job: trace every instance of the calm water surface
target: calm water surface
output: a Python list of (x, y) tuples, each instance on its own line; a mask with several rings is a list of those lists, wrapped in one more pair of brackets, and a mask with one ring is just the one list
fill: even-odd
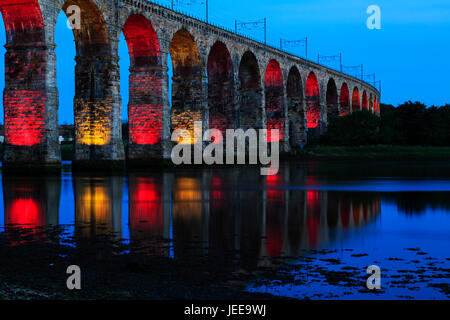
[[(244, 284), (248, 292), (266, 292), (280, 296), (300, 298), (373, 299), (448, 299), (450, 271), (450, 162), (416, 163), (382, 162), (370, 163), (336, 161), (310, 162), (292, 162), (283, 163), (277, 176), (261, 177), (258, 168), (199, 168), (141, 173), (130, 173), (124, 176), (109, 176), (73, 174), (66, 169), (60, 177), (32, 177), (4, 176), (1, 183), (0, 220), (2, 231), (7, 232), (8, 228), (19, 227), (32, 232), (26, 239), (14, 239), (10, 245), (19, 245), (25, 241), (46, 241), (42, 233), (33, 237), (34, 229), (50, 225), (64, 226), (67, 230), (65, 237), (88, 238), (104, 234), (112, 234), (115, 239), (128, 243), (149, 241), (145, 253), (177, 259), (187, 255), (217, 255), (235, 262), (239, 271), (256, 275), (255, 279)], [(374, 292), (366, 289), (366, 267), (374, 264), (380, 266), (382, 274), (382, 289)]]

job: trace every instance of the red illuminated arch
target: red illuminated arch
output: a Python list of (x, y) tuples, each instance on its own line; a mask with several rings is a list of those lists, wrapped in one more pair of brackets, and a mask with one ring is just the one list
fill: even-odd
[(337, 89), (335, 81), (331, 78), (330, 78), (327, 85), (326, 100), (327, 98), (327, 117), (328, 123), (332, 119), (339, 116), (338, 99)]
[(228, 49), (224, 43), (217, 41), (212, 47), (209, 54), (207, 64), (208, 86), (208, 98), (209, 112), (210, 128), (219, 129), (225, 137), (225, 129), (234, 129), (234, 112), (233, 67), (231, 57)]
[(318, 246), (320, 237), (320, 218), (321, 212), (320, 195), (320, 191), (307, 191), (307, 207), (306, 220), (307, 234), (308, 244), (310, 248), (315, 248)]
[(240, 125), (242, 129), (257, 128), (262, 128), (262, 112), (261, 108), (262, 104), (261, 79), (258, 62), (254, 54), (247, 50), (242, 56), (239, 68), (239, 74), (240, 86), (239, 91), (241, 96), (240, 99), (241, 102), (239, 111), (240, 117)]
[(346, 83), (343, 83), (341, 87), (340, 96), (340, 115), (343, 116), (344, 116), (350, 113), (350, 96), (348, 87)]
[(275, 139), (271, 137), (271, 130), (279, 130), (279, 140), (283, 140), (284, 135), (285, 119), (284, 93), (284, 89), (282, 72), (279, 63), (275, 60), (270, 60), (265, 73), (265, 88), (266, 110), (266, 124), (268, 132), (268, 141), (274, 143)]
[(353, 90), (352, 99), (352, 112), (360, 111), (360, 97), (359, 90), (356, 86)]
[(163, 116), (162, 103), (162, 90), (163, 84), (162, 80), (161, 55), (159, 42), (155, 31), (150, 22), (144, 16), (135, 14), (130, 16), (127, 20), (123, 28), (123, 32), (128, 46), (130, 58), (129, 97), (128, 111), (130, 144), (145, 145), (154, 145), (161, 142), (162, 134), (162, 120)]
[(305, 96), (306, 100), (306, 106), (307, 128), (317, 128), (320, 123), (320, 114), (321, 116), (320, 107), (320, 101), (319, 84), (316, 76), (314, 72), (310, 72), (306, 82)]
[(362, 109), (364, 110), (368, 110), (368, 100), (366, 91), (364, 89), (362, 97)]
[[(44, 142), (45, 126), (45, 106), (47, 102), (45, 76), (47, 65), (47, 56), (45, 50), (45, 37), (43, 17), (37, 0), (1, 0), (0, 5), (0, 11), (3, 16), (7, 38), (5, 61), (5, 89), (3, 97), (5, 129), (5, 144), (16, 146), (34, 146)], [(21, 46), (15, 47), (15, 43)]]
[[(202, 111), (200, 107), (201, 103), (202, 79), (202, 71), (199, 50), (196, 42), (193, 36), (185, 29), (181, 29), (175, 33), (171, 42), (169, 49), (172, 61), (173, 67), (172, 101), (171, 124), (173, 130), (178, 129), (185, 129), (193, 132), (194, 126), (194, 121), (202, 121)], [(193, 137), (191, 143), (195, 142)]]
[(380, 112), (378, 105), (378, 102), (376, 97), (375, 96), (374, 103), (374, 113), (375, 113), (379, 114)]

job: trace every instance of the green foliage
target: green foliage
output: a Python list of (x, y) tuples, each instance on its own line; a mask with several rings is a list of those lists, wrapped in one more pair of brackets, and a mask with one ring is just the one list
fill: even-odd
[(376, 144), (378, 141), (381, 121), (379, 117), (371, 112), (365, 110), (363, 111), (358, 111), (343, 117), (338, 117), (332, 120), (326, 133), (321, 137), (320, 142), (321, 144), (332, 145), (344, 145), (355, 146)]
[(333, 119), (329, 125), (327, 132), (321, 138), (320, 143), (326, 145), (332, 145), (349, 146), (382, 144), (387, 145), (424, 146), (450, 146), (450, 105), (439, 107), (432, 106), (428, 108), (423, 103), (409, 101), (397, 107), (389, 105), (381, 105), (381, 119), (367, 111), (356, 112), (346, 116)]

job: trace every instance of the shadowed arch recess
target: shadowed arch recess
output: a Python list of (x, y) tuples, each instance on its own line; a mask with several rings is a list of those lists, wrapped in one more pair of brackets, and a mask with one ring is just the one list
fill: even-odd
[(330, 78), (327, 85), (326, 99), (327, 107), (327, 119), (329, 123), (333, 118), (334, 118), (339, 116), (338, 97), (337, 89), (335, 81), (331, 78)]
[(208, 86), (209, 124), (210, 128), (212, 128), (220, 130), (224, 137), (226, 129), (234, 129), (235, 124), (233, 78), (233, 67), (230, 52), (224, 43), (217, 41), (212, 47), (209, 54), (207, 64)]
[(301, 76), (299, 70), (294, 65), (290, 70), (288, 75), (287, 82), (287, 97), (288, 109), (289, 131), (289, 142), (291, 147), (299, 147), (305, 143), (305, 111), (303, 108), (303, 89)]
[(239, 126), (244, 129), (254, 128), (257, 129), (262, 128), (262, 109), (261, 111), (262, 103), (262, 99), (261, 78), (257, 60), (254, 54), (247, 50), (242, 56), (239, 68), (239, 72), (240, 88), (239, 86), (240, 100), (239, 119), (240, 121)]

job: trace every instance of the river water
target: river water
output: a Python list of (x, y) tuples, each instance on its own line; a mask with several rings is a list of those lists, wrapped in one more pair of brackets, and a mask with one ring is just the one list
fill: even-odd
[[(0, 230), (7, 240), (1, 244), (16, 247), (26, 243), (46, 241), (45, 232), (36, 232), (50, 226), (65, 227), (64, 239), (86, 239), (107, 234), (119, 242), (145, 244), (141, 254), (178, 260), (187, 257), (217, 256), (226, 264), (232, 261), (238, 273), (254, 275), (243, 286), (247, 292), (269, 293), (278, 296), (305, 299), (448, 299), (450, 271), (450, 162), (285, 161), (276, 176), (263, 177), (257, 167), (191, 168), (129, 173), (123, 176), (107, 176), (87, 174), (73, 174), (67, 166), (61, 176), (2, 176), (0, 197)], [(381, 271), (381, 290), (370, 290), (366, 288), (367, 266), (377, 265)], [(7, 238), (8, 229), (22, 229), (24, 237)], [(78, 243), (67, 241), (74, 247)]]

